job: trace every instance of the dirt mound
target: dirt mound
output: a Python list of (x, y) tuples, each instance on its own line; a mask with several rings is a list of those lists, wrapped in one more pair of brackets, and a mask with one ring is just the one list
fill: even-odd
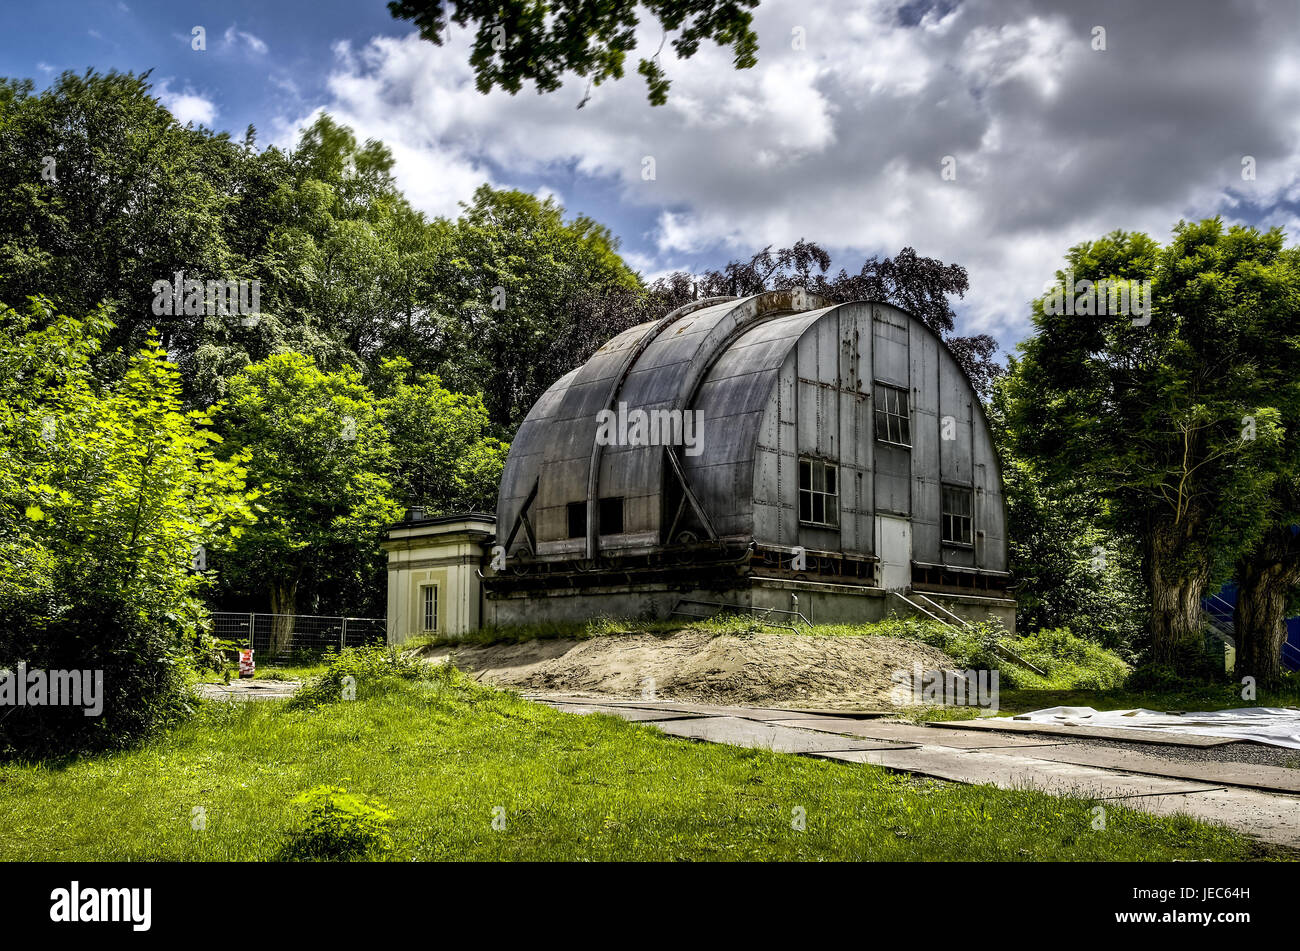
[(881, 637), (795, 635), (770, 632), (739, 635), (686, 630), (667, 634), (618, 634), (585, 639), (539, 639), (516, 644), (470, 645), (437, 648), (426, 653), (432, 660), (449, 661), (485, 682), (529, 692), (636, 699), (652, 690), (655, 697), (722, 704), (814, 706), (820, 708), (889, 708), (893, 672), (919, 663), (923, 669), (955, 668), (955, 662), (939, 650), (917, 642)]

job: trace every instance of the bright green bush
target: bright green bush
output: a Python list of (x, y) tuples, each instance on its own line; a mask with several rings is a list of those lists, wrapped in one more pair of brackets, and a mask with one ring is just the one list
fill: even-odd
[(293, 803), (304, 808), (305, 816), (300, 826), (294, 830), (283, 852), (283, 857), (289, 859), (326, 860), (344, 860), (379, 856), (392, 849), (393, 841), (389, 831), (393, 816), (384, 806), (369, 798), (335, 786), (318, 786), (294, 798)]
[(1008, 641), (1007, 645), (1020, 656), (1045, 672), (1045, 677), (1018, 666), (1008, 670), (1009, 665), (1003, 667), (1003, 677), (1008, 686), (1031, 688), (1109, 690), (1123, 685), (1130, 668), (1118, 655), (1095, 643), (1072, 633), (1068, 628), (1043, 629)]
[[(923, 619), (892, 617), (872, 627), (872, 633), (916, 640), (940, 649), (953, 658), (958, 668), (999, 670), (1001, 686), (1018, 688), (1066, 689), (1073, 688), (1102, 690), (1122, 686), (1130, 668), (1118, 655), (1095, 643), (1072, 633), (1068, 628), (1043, 629), (1018, 637), (1009, 636), (997, 623), (983, 622), (960, 629)], [(1043, 671), (1044, 677), (1013, 661), (1004, 651), (1011, 652)]]
[(0, 305), (0, 670), (26, 664), (28, 670), (102, 671), (102, 709), (89, 717), (77, 706), (20, 706), (0, 715), (0, 756), (39, 757), (125, 746), (155, 734), (189, 710), (185, 674), (212, 646), (200, 597), (210, 577), (196, 561), (195, 545), (218, 549), (252, 520), (240, 457), (218, 461), (208, 412), (185, 409), (179, 374), (155, 336), (130, 361), (120, 379), (104, 384), (91, 366), (112, 326), (100, 312), (81, 322), (59, 314), (46, 302), (34, 298), (24, 313)]
[(390, 690), (397, 682), (421, 680), (449, 683), (456, 675), (449, 666), (426, 663), (412, 652), (381, 644), (371, 644), (327, 653), (328, 667), (323, 674), (310, 678), (288, 703), (290, 709), (306, 709), (342, 700), (361, 699), (382, 694)]

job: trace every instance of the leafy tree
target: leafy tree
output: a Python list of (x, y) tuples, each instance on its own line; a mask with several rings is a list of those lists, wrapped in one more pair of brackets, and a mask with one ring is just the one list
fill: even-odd
[[(0, 83), (0, 302), (22, 307), (31, 287), (42, 287), (60, 310), (81, 315), (102, 304), (112, 308), (117, 325), (96, 358), (99, 371), (118, 376), (153, 326), (182, 373), (190, 405), (203, 406), (224, 396), (225, 381), (251, 363), (288, 348), (309, 354), (323, 366), (356, 365), (405, 342), (403, 335), (421, 316), (414, 303), (432, 270), (429, 255), (448, 225), (428, 222), (401, 197), (391, 178), (392, 156), (380, 142), (358, 143), (351, 131), (322, 115), (305, 130), (296, 149), (256, 151), (254, 129), (239, 144), (209, 130), (182, 127), (153, 95), (147, 75), (87, 72), (83, 77), (68, 72), (38, 95), (29, 81)], [(258, 283), (260, 312), (248, 321), (218, 314), (162, 315), (154, 313), (156, 281), (174, 282), (181, 271), (185, 280), (241, 280)]]
[[(1103, 527), (1116, 535), (1132, 534), (1139, 542), (1144, 580), (1149, 592), (1153, 659), (1160, 664), (1185, 665), (1202, 651), (1201, 598), (1208, 583), (1226, 574), (1236, 556), (1253, 545), (1263, 532), (1281, 437), (1276, 410), (1270, 408), (1270, 380), (1250, 357), (1262, 312), (1273, 312), (1291, 293), (1292, 280), (1280, 233), (1241, 228), (1224, 229), (1217, 218), (1193, 224), (1180, 223), (1169, 246), (1162, 249), (1146, 235), (1120, 232), (1072, 248), (1056, 281), (1150, 280), (1152, 308), (1146, 316), (1065, 313), (1066, 308), (1048, 307), (1049, 294), (1034, 303), (1035, 335), (1020, 346), (1008, 383), (1008, 431), (1017, 454), (1033, 463), (1049, 487), (1075, 483), (1099, 500)], [(1247, 414), (1257, 419), (1257, 439), (1243, 440), (1242, 421)]]
[(145, 342), (150, 328), (158, 327), (165, 347), (177, 353), (191, 349), (203, 328), (199, 318), (161, 317), (152, 312), (154, 281), (172, 279), (178, 270), (195, 279), (242, 277), (245, 263), (227, 244), (227, 215), (235, 199), (241, 153), (228, 139), (205, 130), (181, 127), (150, 93), (149, 76), (88, 71), (81, 77), (69, 71), (37, 95), (30, 81), (5, 81), (0, 101), (0, 302), (21, 308), (32, 288), (39, 288), (65, 313), (86, 314), (101, 304), (112, 306), (116, 321), (100, 360), (111, 360), (117, 373)]
[[(757, 37), (751, 28), (753, 10), (759, 0), (582, 0), (395, 0), (387, 5), (394, 18), (414, 21), (422, 37), (441, 47), (449, 22), (477, 28), (470, 63), (476, 74), (478, 91), (486, 93), (498, 85), (514, 94), (531, 80), (541, 93), (558, 90), (567, 72), (587, 78), (590, 86), (623, 76), (625, 55), (635, 48), (635, 29), (643, 16), (661, 24), (664, 40), (673, 33), (672, 46), (679, 59), (691, 58), (705, 39), (732, 49), (737, 70), (756, 65)], [(652, 57), (639, 59), (637, 71), (646, 81), (651, 105), (665, 104), (670, 84), (659, 64), (659, 51)]]
[(184, 670), (202, 641), (203, 609), (199, 595), (209, 578), (195, 569), (195, 546), (221, 548), (251, 520), (240, 454), (218, 460), (208, 412), (183, 410), (178, 370), (168, 362), (156, 336), (133, 358), (121, 380), (102, 386), (92, 373), (92, 361), (113, 328), (100, 311), (82, 322), (56, 313), (50, 302), (34, 300), (23, 313), (0, 305), (0, 667), (12, 668), (18, 661), (43, 670), (102, 670), (103, 716), (86, 718), (80, 708), (18, 708), (0, 719), (0, 747), (35, 753), (121, 744), (144, 736), (184, 710)]
[[(401, 513), (387, 476), (392, 452), (384, 425), (384, 413), (353, 368), (324, 372), (308, 356), (283, 352), (252, 365), (230, 381), (228, 401), (217, 416), (228, 450), (246, 455), (249, 483), (259, 488), (259, 519), (220, 566), (226, 587), (263, 590), (268, 596), (271, 613), (283, 616), (296, 614), (300, 588), (345, 583), (346, 578), (370, 578), (377, 562), (379, 531)], [(272, 650), (285, 650), (292, 630), (287, 620), (273, 624)]]
[(392, 447), (392, 480), (396, 497), (431, 514), (445, 514), (460, 510), (494, 511), (496, 494), (508, 446), (487, 434), (490, 420), (479, 397), (454, 393), (442, 387), (437, 377), (425, 374), (411, 381), (409, 363), (399, 358), (383, 362), (384, 394), (379, 401)]
[(1014, 578), (1018, 628), (1031, 631), (1066, 628), (1133, 659), (1145, 646), (1145, 620), (1149, 608), (1132, 537), (1105, 530), (1098, 500), (1087, 491), (1087, 486), (1069, 480), (1047, 484), (1031, 462), (1011, 451), (1006, 428), (1006, 377), (995, 388), (988, 412), (995, 442), (1001, 454), (1007, 522), (1009, 569)]
[(434, 256), (429, 284), (431, 297), (428, 308), (436, 327), (426, 332), (433, 343), (425, 354), (409, 354), (417, 369), (436, 372), (452, 389), (464, 392), (481, 391), (492, 422), (505, 433), (512, 432), (548, 386), (601, 345), (605, 339), (574, 338), (591, 301), (609, 294), (615, 301), (640, 295), (641, 281), (617, 255), (618, 243), (607, 229), (584, 215), (565, 221), (560, 205), (519, 191), (499, 191), (483, 185), (460, 219), (449, 225), (446, 247)]
[[(1300, 323), (1296, 316), (1300, 309), (1300, 252), (1292, 248), (1278, 255), (1273, 267), (1249, 274), (1242, 292), (1251, 295), (1253, 319), (1243, 339), (1243, 355), (1256, 369), (1263, 385), (1263, 400), (1269, 412), (1277, 414), (1284, 436), (1278, 449), (1260, 458), (1256, 464), (1268, 467), (1273, 486), (1266, 512), (1267, 525), (1256, 545), (1239, 556), (1233, 573), (1238, 585), (1234, 621), (1237, 649), (1237, 674), (1254, 676), (1262, 686), (1277, 686), (1281, 677), (1281, 650), (1286, 638), (1286, 617), (1300, 606), (1300, 461)], [(1248, 418), (1241, 420), (1246, 436), (1254, 435), (1259, 420)]]

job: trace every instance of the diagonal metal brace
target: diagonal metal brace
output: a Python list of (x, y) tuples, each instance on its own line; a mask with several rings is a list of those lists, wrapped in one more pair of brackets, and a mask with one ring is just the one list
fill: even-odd
[(540, 480), (536, 479), (532, 488), (524, 502), (503, 545), (504, 550), (508, 553), (513, 542), (521, 526), (525, 529), (525, 540), (530, 554), (536, 554), (536, 544), (530, 521), (527, 516), (527, 512), (538, 493)]
[(717, 539), (717, 533), (703, 507), (688, 483), (680, 461), (670, 446), (664, 446), (664, 452), (670, 467), (677, 479), (689, 504), (705, 530), (709, 540)]

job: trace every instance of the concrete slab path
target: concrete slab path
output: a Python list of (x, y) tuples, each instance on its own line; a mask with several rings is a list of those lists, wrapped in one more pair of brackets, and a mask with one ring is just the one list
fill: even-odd
[[(1266, 842), (1300, 848), (1300, 770), (1243, 763), (1172, 759), (1143, 752), (1140, 744), (1150, 742), (1198, 747), (1222, 745), (1220, 738), (1162, 735), (1149, 741), (1125, 731), (1089, 729), (1003, 720), (991, 725), (987, 720), (920, 725), (828, 715), (807, 716), (787, 711), (646, 700), (617, 701), (539, 696), (531, 698), (573, 713), (603, 712), (647, 723), (673, 736), (875, 766), (948, 781), (1027, 789), (1114, 802), (1155, 814), (1183, 814), (1233, 828)], [(1063, 734), (1077, 740), (1089, 737), (1127, 740), (1138, 745), (1128, 748), (1056, 740)]]
[(1213, 747), (1244, 741), (1233, 738), (1164, 733), (1156, 730), (1116, 729), (1014, 720), (1006, 717), (993, 717), (974, 720), (952, 721), (936, 721), (929, 725), (943, 729), (969, 729), (1043, 736), (1064, 736), (1075, 738), (1109, 739), (1135, 743), (1145, 743), (1194, 747)]

